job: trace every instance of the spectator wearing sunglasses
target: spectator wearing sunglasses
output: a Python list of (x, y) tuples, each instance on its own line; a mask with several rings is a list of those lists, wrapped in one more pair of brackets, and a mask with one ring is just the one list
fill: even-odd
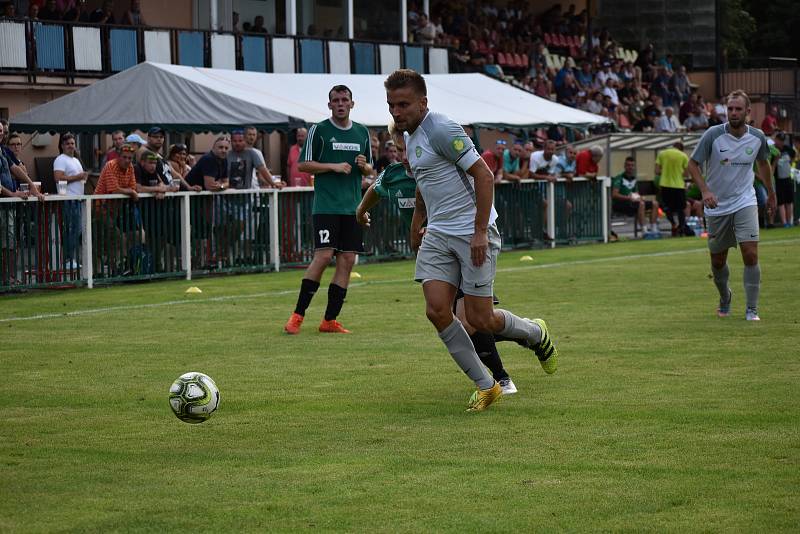
[(17, 134), (9, 133), (7, 123), (4, 121), (0, 126), (0, 138), (5, 132), (5, 143), (2, 147), (2, 154), (5, 158), (11, 175), (15, 179), (13, 192), (20, 188), (25, 193), (25, 187), (18, 188), (16, 183), (23, 184), (27, 184), (27, 191), (32, 195), (36, 196), (38, 200), (43, 201), (44, 196), (33, 182), (30, 177), (24, 164), (20, 159), (22, 146), (22, 142), (21, 137)]

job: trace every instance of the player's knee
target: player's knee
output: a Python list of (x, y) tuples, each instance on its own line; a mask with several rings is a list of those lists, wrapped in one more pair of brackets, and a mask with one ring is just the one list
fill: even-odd
[(748, 250), (742, 252), (743, 262), (745, 265), (750, 266), (756, 265), (758, 262), (758, 257), (757, 250)]
[(712, 255), (711, 258), (711, 263), (713, 268), (716, 269), (721, 269), (725, 266), (726, 262), (726, 256)]
[(436, 304), (428, 303), (426, 307), (426, 315), (430, 322), (437, 326), (437, 328), (441, 326), (446, 326), (452, 319), (453, 315), (450, 307), (437, 306)]
[(337, 264), (340, 264), (345, 267), (352, 268), (355, 262), (356, 255), (352, 253), (340, 253), (337, 257)]
[(314, 256), (314, 260), (320, 263), (324, 263), (326, 266), (332, 260), (334, 253), (334, 249), (324, 249), (316, 251)]

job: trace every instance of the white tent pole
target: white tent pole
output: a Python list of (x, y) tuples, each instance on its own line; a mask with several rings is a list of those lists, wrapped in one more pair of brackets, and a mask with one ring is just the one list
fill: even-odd
[(401, 20), (401, 33), (402, 31), (401, 40), (404, 43), (406, 43), (408, 39), (408, 19), (407, 4), (407, 0), (401, 0), (401, 8), (400, 12)]
[(430, 20), (430, 0), (423, 0), (423, 11), (429, 18)]
[(348, 34), (348, 39), (354, 39), (354, 0), (347, 0), (347, 12)]
[(286, 0), (286, 31), (287, 35), (297, 35), (297, 0)]
[(210, 30), (218, 30), (218, 0), (210, 0), (209, 4), (210, 10)]

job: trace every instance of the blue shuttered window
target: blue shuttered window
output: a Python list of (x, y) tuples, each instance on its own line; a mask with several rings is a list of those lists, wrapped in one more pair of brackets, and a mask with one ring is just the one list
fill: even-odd
[(64, 27), (55, 25), (36, 23), (34, 27), (34, 31), (36, 42), (36, 55), (37, 65), (39, 69), (53, 70), (65, 70), (64, 29)]
[(266, 72), (266, 61), (265, 38), (254, 36), (242, 36), (242, 42), (243, 70), (257, 72)]
[(199, 67), (204, 67), (204, 45), (203, 34), (200, 32), (178, 32), (179, 63), (181, 65)]
[(112, 29), (110, 33), (111, 70), (117, 72), (121, 71), (136, 65), (138, 62), (138, 52), (136, 30)]
[(375, 63), (375, 46), (370, 43), (353, 43), (353, 47), (355, 62), (355, 74), (376, 74)]
[(301, 72), (306, 73), (325, 73), (325, 69), (323, 49), (323, 45), (322, 41), (314, 39), (300, 39)]
[(424, 48), (416, 46), (405, 46), (405, 67), (414, 70), (419, 73), (424, 73)]

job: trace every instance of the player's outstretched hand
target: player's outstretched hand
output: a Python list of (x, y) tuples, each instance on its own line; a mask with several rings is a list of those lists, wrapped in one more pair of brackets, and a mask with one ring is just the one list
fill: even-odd
[(707, 191), (702, 194), (702, 199), (704, 206), (705, 206), (711, 209), (715, 208), (717, 205), (717, 200), (715, 195), (711, 191)]
[(364, 170), (367, 164), (367, 162), (366, 158), (363, 154), (359, 154), (356, 158), (355, 161), (356, 165), (362, 170)]
[(470, 245), (472, 262), (474, 266), (479, 267), (485, 262), (488, 245), (488, 234), (485, 232), (476, 232), (472, 237)]
[(333, 167), (334, 171), (338, 173), (344, 174), (348, 174), (351, 172), (352, 168), (350, 164), (346, 162), (342, 162), (344, 163), (334, 164)]
[(368, 227), (370, 226), (370, 216), (369, 212), (363, 211), (365, 212), (357, 212), (356, 216), (357, 218), (357, 222), (363, 226)]

